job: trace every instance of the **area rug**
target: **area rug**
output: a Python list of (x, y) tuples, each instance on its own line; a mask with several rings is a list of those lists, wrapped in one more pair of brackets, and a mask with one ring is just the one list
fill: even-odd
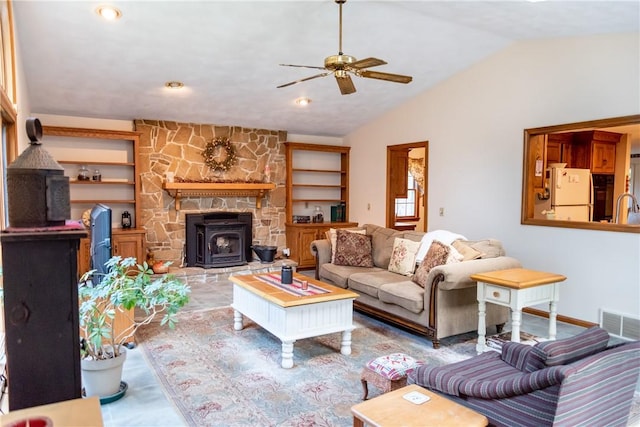
[[(281, 344), (277, 338), (246, 318), (243, 331), (233, 330), (233, 310), (229, 307), (182, 313), (175, 329), (171, 330), (152, 324), (139, 331), (137, 336), (146, 357), (164, 388), (167, 396), (177, 407), (188, 425), (226, 426), (346, 426), (352, 423), (351, 406), (362, 401), (363, 392), (360, 380), (360, 374), (367, 361), (381, 355), (402, 352), (433, 365), (441, 365), (463, 360), (475, 355), (475, 344), (468, 342), (472, 335), (445, 340), (440, 349), (435, 350), (427, 339), (394, 328), (358, 313), (354, 313), (355, 329), (352, 334), (352, 355), (346, 356), (340, 353), (341, 333), (296, 341), (294, 349), (294, 367), (286, 370), (280, 367)], [(372, 386), (368, 396), (373, 397), (381, 393)]]
[[(362, 401), (363, 392), (359, 375), (367, 361), (381, 355), (402, 352), (436, 366), (456, 362), (474, 356), (477, 334), (473, 332), (441, 340), (441, 348), (435, 351), (427, 339), (398, 329), (354, 311), (355, 329), (352, 334), (352, 353), (349, 357), (340, 354), (341, 333), (296, 341), (294, 349), (294, 368), (282, 370), (280, 363), (281, 344), (274, 336), (246, 318), (243, 331), (233, 330), (233, 310), (229, 307), (212, 309), (180, 313), (177, 328), (170, 330), (153, 323), (138, 332), (137, 337), (146, 359), (152, 367), (167, 396), (179, 410), (187, 425), (220, 426), (352, 426), (351, 406)], [(640, 394), (636, 393), (628, 426), (640, 426)], [(369, 386), (369, 398), (379, 395), (381, 391)], [(521, 333), (522, 340), (535, 338)], [(509, 335), (501, 335), (501, 339), (510, 339)]]

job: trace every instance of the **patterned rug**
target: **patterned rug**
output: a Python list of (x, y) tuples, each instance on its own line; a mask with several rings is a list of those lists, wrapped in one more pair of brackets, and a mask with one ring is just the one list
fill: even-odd
[[(233, 331), (233, 310), (229, 307), (215, 309), (182, 313), (175, 330), (159, 328), (157, 324), (150, 324), (137, 335), (148, 361), (153, 367), (168, 397), (180, 411), (188, 425), (227, 426), (346, 426), (352, 424), (351, 406), (362, 401), (361, 371), (367, 361), (381, 355), (397, 352), (405, 353), (434, 365), (441, 365), (462, 360), (475, 355), (475, 344), (466, 342), (473, 334), (443, 341), (440, 349), (434, 350), (429, 340), (399, 330), (360, 314), (354, 312), (355, 329), (352, 334), (352, 354), (346, 357), (340, 353), (341, 333), (296, 341), (294, 348), (294, 368), (282, 370), (280, 363), (281, 343), (274, 336), (246, 318), (243, 331)], [(373, 397), (381, 393), (371, 385), (368, 396)]]
[[(443, 339), (439, 350), (434, 350), (430, 341), (354, 312), (355, 329), (352, 334), (352, 353), (349, 357), (340, 354), (341, 333), (296, 341), (294, 348), (294, 368), (282, 370), (280, 363), (281, 344), (274, 336), (246, 318), (243, 331), (233, 331), (233, 310), (229, 307), (180, 313), (180, 321), (174, 330), (159, 328), (158, 324), (150, 324), (138, 333), (139, 342), (149, 363), (153, 368), (167, 396), (180, 411), (187, 425), (228, 426), (352, 426), (351, 406), (362, 401), (361, 370), (367, 361), (381, 355), (402, 352), (437, 366), (463, 360), (475, 355), (476, 332)], [(640, 394), (636, 393), (628, 426), (640, 426)], [(377, 396), (381, 392), (370, 385), (369, 398)]]

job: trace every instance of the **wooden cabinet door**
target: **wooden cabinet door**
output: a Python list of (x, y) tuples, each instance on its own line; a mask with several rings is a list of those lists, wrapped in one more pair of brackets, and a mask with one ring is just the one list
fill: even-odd
[(406, 198), (408, 191), (408, 152), (406, 149), (394, 150), (393, 147), (389, 152), (389, 156), (390, 163), (388, 171), (390, 178), (390, 191), (394, 198)]
[(315, 266), (315, 258), (311, 252), (310, 247), (311, 243), (318, 238), (318, 233), (317, 229), (305, 229), (299, 231), (298, 238), (298, 247), (299, 251), (298, 255), (299, 259), (299, 267), (311, 267)]
[(616, 145), (607, 143), (594, 142), (592, 148), (592, 167), (591, 169), (593, 173), (611, 174), (615, 174), (615, 161)]
[(79, 277), (91, 269), (91, 259), (90, 246), (91, 242), (89, 237), (80, 239), (80, 244), (78, 254), (78, 273)]
[(555, 142), (547, 142), (547, 165), (550, 163), (557, 163), (562, 161), (562, 144)]
[(124, 258), (133, 257), (137, 259), (138, 263), (143, 263), (145, 259), (143, 251), (143, 243), (141, 234), (137, 233), (131, 234), (114, 234), (112, 238), (112, 251), (114, 256), (118, 255)]

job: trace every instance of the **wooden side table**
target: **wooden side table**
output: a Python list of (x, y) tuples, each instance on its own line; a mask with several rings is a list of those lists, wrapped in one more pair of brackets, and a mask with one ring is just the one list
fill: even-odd
[(485, 319), (487, 302), (511, 308), (511, 341), (516, 342), (520, 341), (521, 312), (523, 307), (535, 305), (545, 302), (549, 302), (549, 339), (554, 341), (556, 334), (556, 305), (559, 300), (559, 282), (565, 281), (567, 277), (557, 274), (525, 269), (521, 268), (494, 271), (471, 275), (471, 279), (477, 281), (478, 317), (478, 341), (476, 347), (478, 353), (486, 351), (486, 328)]
[[(425, 426), (454, 427), (463, 426), (470, 427), (487, 425), (488, 421), (485, 416), (437, 394), (415, 385), (409, 385), (355, 405), (351, 409), (353, 416), (353, 427), (360, 427), (366, 426), (378, 427), (389, 426), (420, 427)], [(421, 404), (413, 404), (402, 397), (411, 391), (417, 391), (428, 396), (430, 400)]]
[(4, 426), (23, 420), (36, 417), (47, 417), (51, 419), (53, 426), (73, 426), (96, 427), (103, 427), (103, 422), (99, 398), (96, 396), (91, 397), (74, 399), (45, 405), (31, 407), (24, 409), (10, 411), (8, 414), (0, 415), (0, 424)]

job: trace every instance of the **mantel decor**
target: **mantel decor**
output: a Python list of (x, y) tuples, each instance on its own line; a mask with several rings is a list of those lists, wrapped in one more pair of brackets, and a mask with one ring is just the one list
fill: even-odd
[[(217, 137), (207, 143), (202, 153), (203, 158), (205, 159), (205, 163), (213, 172), (218, 170), (226, 172), (237, 162), (237, 157), (235, 149), (227, 137)], [(218, 147), (222, 148), (226, 153), (226, 155), (222, 161), (216, 161), (218, 151), (219, 153)]]
[(180, 211), (181, 197), (214, 197), (229, 196), (236, 197), (243, 196), (256, 197), (256, 209), (260, 209), (262, 199), (267, 192), (276, 188), (275, 183), (233, 182), (163, 182), (163, 189), (171, 196), (175, 198), (175, 210)]

